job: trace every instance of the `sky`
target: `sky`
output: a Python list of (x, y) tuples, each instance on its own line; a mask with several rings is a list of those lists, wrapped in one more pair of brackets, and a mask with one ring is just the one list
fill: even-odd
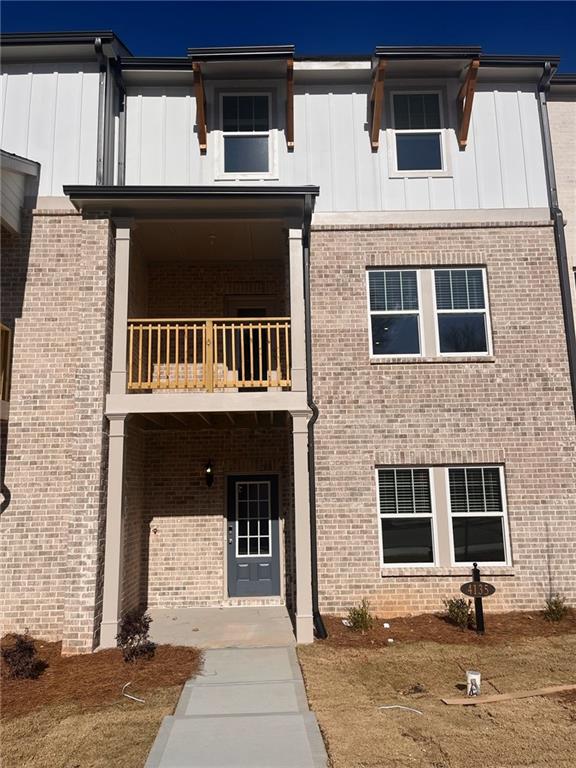
[(454, 0), (445, 2), (406, 0), (402, 2), (333, 0), (298, 0), (290, 2), (267, 0), (252, 2), (241, 0), (166, 1), (148, 0), (70, 0), (64, 1), (2, 0), (2, 32), (16, 32), (112, 29), (136, 56), (184, 56), (188, 47), (293, 43), (298, 55), (352, 53), (370, 53), (376, 45), (457, 45), (480, 44), (485, 52), (499, 54), (548, 54), (561, 56), (560, 72), (576, 72), (576, 0), (534, 0)]

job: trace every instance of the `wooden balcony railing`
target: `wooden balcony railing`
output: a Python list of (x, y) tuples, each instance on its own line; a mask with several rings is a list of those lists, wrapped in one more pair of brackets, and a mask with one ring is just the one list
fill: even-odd
[(11, 359), (11, 329), (0, 322), (0, 386), (1, 400), (5, 401), (9, 401), (10, 389)]
[(217, 391), (277, 388), (286, 389), (291, 387), (290, 368), (290, 318), (237, 318), (187, 319), (134, 319), (128, 321), (128, 390), (200, 390), (210, 392)]

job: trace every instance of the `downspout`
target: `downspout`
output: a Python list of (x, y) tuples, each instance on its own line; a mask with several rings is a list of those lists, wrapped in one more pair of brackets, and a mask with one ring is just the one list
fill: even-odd
[(323, 639), (327, 638), (327, 632), (319, 610), (318, 589), (317, 534), (316, 509), (316, 498), (314, 424), (318, 418), (319, 412), (313, 396), (312, 353), (310, 283), (310, 232), (312, 212), (312, 195), (305, 195), (303, 230), (304, 290), (305, 314), (306, 372), (307, 394), (307, 403), (312, 413), (312, 417), (308, 420), (308, 464), (311, 550), (311, 576), (313, 621), (316, 637)]
[(101, 38), (97, 37), (94, 41), (94, 48), (99, 67), (98, 104), (97, 145), (97, 154), (96, 185), (104, 185), (104, 162), (106, 118), (105, 110), (106, 98), (107, 62), (103, 52), (103, 47)]
[(550, 88), (550, 82), (555, 72), (556, 67), (552, 66), (550, 62), (546, 62), (542, 76), (538, 84), (538, 104), (544, 147), (544, 156), (550, 211), (553, 224), (564, 321), (574, 414), (576, 419), (576, 337), (571, 290), (571, 277), (566, 244), (563, 214), (559, 206), (553, 156), (552, 144), (547, 104), (547, 94)]
[(118, 130), (118, 146), (117, 169), (117, 184), (122, 187), (125, 183), (126, 138), (126, 87), (123, 78), (121, 64), (118, 57), (112, 64), (112, 71), (118, 92), (118, 105), (117, 103), (119, 121)]

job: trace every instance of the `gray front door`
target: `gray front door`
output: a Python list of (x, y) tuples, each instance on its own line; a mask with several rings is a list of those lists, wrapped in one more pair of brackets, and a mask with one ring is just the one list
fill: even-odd
[(228, 481), (228, 538), (228, 589), (230, 597), (280, 595), (279, 533), (278, 510), (278, 477), (274, 475), (257, 475), (255, 476), (229, 476)]

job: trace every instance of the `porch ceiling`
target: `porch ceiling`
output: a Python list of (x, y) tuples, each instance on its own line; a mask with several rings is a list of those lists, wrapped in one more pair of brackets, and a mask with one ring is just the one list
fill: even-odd
[(290, 422), (290, 414), (285, 411), (277, 411), (263, 412), (251, 411), (253, 412), (181, 413), (133, 414), (130, 418), (131, 424), (143, 432), (170, 431), (196, 431), (208, 429), (224, 430), (235, 429), (254, 429), (279, 428), (287, 426)]

